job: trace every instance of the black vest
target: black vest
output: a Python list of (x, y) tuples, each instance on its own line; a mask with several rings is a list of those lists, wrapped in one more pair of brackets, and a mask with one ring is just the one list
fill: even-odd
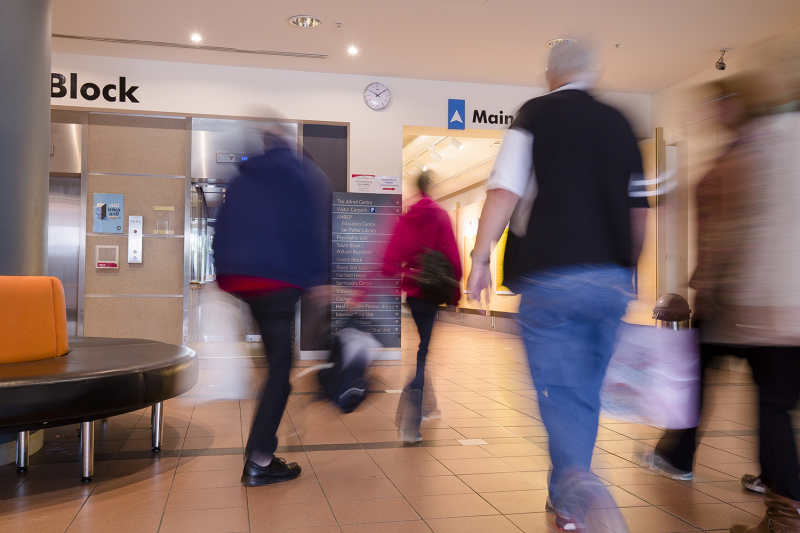
[(648, 207), (645, 198), (629, 199), (628, 190), (631, 175), (642, 175), (642, 162), (636, 139), (627, 121), (618, 111), (597, 101), (581, 90), (563, 90), (530, 100), (520, 110), (511, 127), (533, 133), (533, 164), (538, 191), (531, 213), (526, 236), (521, 239), (510, 233), (505, 254), (505, 276), (512, 277), (545, 268), (565, 265), (593, 263), (613, 263), (623, 266), (631, 266), (631, 244), (629, 207)]

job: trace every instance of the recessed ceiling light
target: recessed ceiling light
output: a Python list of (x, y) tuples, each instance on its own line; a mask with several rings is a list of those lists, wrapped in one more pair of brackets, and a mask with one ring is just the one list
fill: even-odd
[(358, 54), (359, 51), (357, 47), (353, 45), (352, 45), (348, 48), (348, 52), (350, 55), (354, 55)]
[(301, 28), (309, 28), (317, 26), (321, 24), (322, 20), (316, 17), (307, 15), (292, 16), (288, 21), (291, 25)]
[(197, 43), (201, 42), (202, 41), (202, 37), (201, 36), (199, 33), (193, 33), (191, 36), (191, 38), (192, 42)]
[(557, 39), (552, 39), (546, 42), (545, 45), (546, 47), (550, 48), (556, 44), (557, 43), (567, 41), (572, 42), (576, 42), (576, 40), (575, 39), (567, 38), (555, 38)]

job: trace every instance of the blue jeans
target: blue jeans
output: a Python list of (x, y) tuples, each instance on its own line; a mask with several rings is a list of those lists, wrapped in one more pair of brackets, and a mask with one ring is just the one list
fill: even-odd
[(559, 500), (558, 487), (562, 476), (574, 470), (586, 472), (590, 469), (600, 410), (600, 391), (607, 367), (612, 355), (620, 321), (632, 296), (632, 271), (615, 265), (598, 265), (582, 264), (539, 270), (511, 281), (511, 288), (522, 296), (518, 320), (528, 356), (542, 420), (549, 435), (549, 450), (553, 467), (550, 480), (550, 496), (556, 506)]

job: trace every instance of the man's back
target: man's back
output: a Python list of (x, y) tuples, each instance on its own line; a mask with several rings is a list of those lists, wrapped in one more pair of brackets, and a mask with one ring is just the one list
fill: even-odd
[(629, 184), (631, 176), (642, 173), (641, 160), (635, 138), (628, 123), (618, 111), (597, 101), (581, 90), (567, 89), (531, 100), (523, 106), (512, 127), (533, 135), (533, 170), (538, 189), (524, 238), (510, 235), (506, 258), (508, 275), (518, 275), (544, 268), (565, 265), (591, 263), (612, 263), (624, 266), (632, 265), (629, 207), (648, 207), (643, 198), (635, 205), (629, 201)]

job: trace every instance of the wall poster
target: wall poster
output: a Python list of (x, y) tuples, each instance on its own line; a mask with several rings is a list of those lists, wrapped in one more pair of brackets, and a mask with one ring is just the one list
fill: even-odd
[(124, 199), (124, 194), (119, 194), (94, 193), (93, 198), (93, 233), (114, 233), (119, 234), (123, 233)]
[(502, 235), (495, 248), (495, 273), (496, 287), (495, 294), (512, 295), (515, 294), (508, 288), (504, 286), (504, 264), (505, 250), (508, 237), (509, 229), (507, 226)]

